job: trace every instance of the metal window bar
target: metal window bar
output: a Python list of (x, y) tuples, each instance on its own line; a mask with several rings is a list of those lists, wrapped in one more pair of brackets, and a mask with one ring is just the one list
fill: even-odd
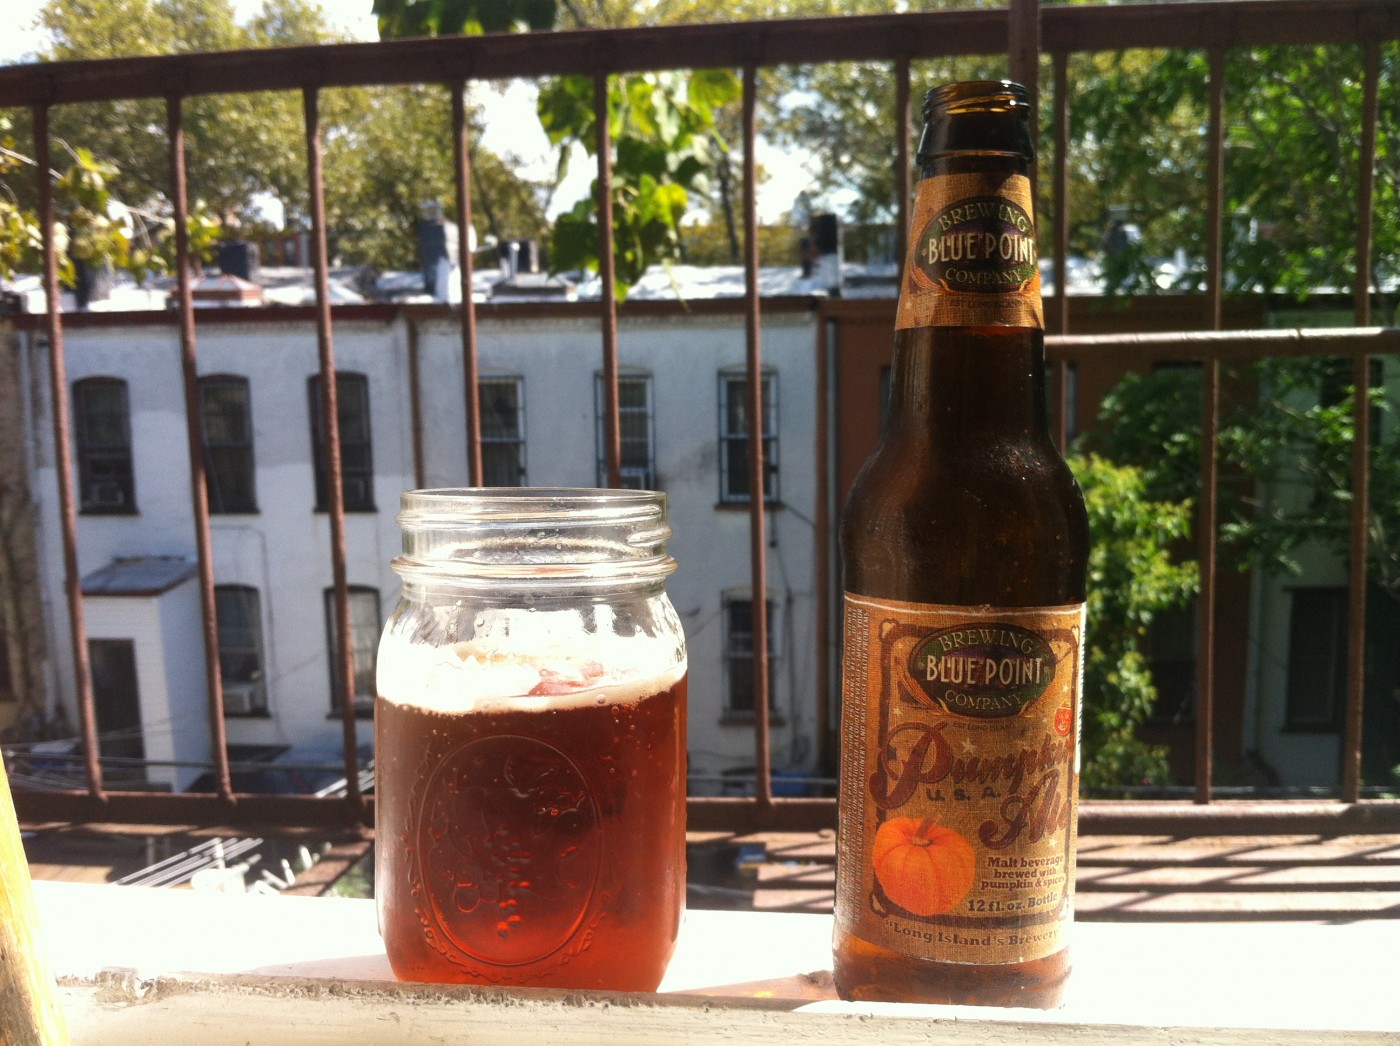
[[(1353, 360), (1353, 438), (1351, 468), (1352, 497), (1349, 540), (1347, 685), (1342, 750), (1342, 800), (1353, 804), (1360, 798), (1362, 734), (1365, 680), (1365, 626), (1367, 614), (1367, 571), (1371, 414), (1369, 403), (1370, 356), (1362, 352)], [(1355, 324), (1363, 327), (1370, 322), (1370, 287), (1372, 244), (1374, 236), (1374, 194), (1379, 112), (1379, 42), (1373, 37), (1364, 43), (1362, 121), (1357, 194), (1356, 277), (1353, 296)]]
[(481, 408), (476, 314), (473, 290), (473, 254), (471, 248), (471, 165), (464, 97), (465, 86), (461, 81), (452, 83), (451, 92), (457, 210), (458, 244), (461, 306), (459, 311), (463, 360), (468, 478), (471, 486), (482, 486), (484, 479), (481, 440)]
[[(1053, 262), (1055, 297), (1058, 313), (1053, 333), (1068, 334), (1070, 328), (1068, 295), (1069, 215), (1068, 146), (1070, 138), (1070, 111), (1068, 93), (1068, 52), (1058, 51), (1053, 54), (1053, 92), (1054, 104), (1052, 128), (1054, 165), (1052, 182), (1054, 255)], [(1074, 406), (1069, 395), (1069, 363), (1061, 360), (1053, 365), (1054, 386), (1056, 398), (1056, 441), (1062, 451), (1068, 449), (1070, 432), (1073, 427), (1069, 415)]]
[(602, 343), (604, 399), (604, 441), (607, 487), (621, 487), (621, 451), (618, 382), (618, 312), (615, 286), (614, 229), (609, 98), (609, 80), (606, 72), (597, 72), (594, 79), (594, 112), (597, 159), (597, 199), (599, 234), (599, 271), (601, 286), (600, 309)]
[(328, 268), (328, 245), (325, 217), (323, 162), (317, 87), (303, 88), (306, 155), (311, 218), (311, 246), (316, 296), (316, 323), (326, 457), (328, 509), (336, 628), (336, 661), (333, 670), (341, 682), (341, 708), (342, 739), (347, 785), (345, 802), (354, 809), (364, 806), (359, 784), (353, 641), (348, 588), (343, 476), (336, 373), (332, 331)]
[(188, 232), (188, 208), (182, 100), (177, 96), (167, 97), (167, 130), (175, 228), (182, 374), (200, 598), (204, 649), (212, 771), (218, 795), (231, 803), (235, 801), (230, 777), (218, 632), (210, 516), (204, 452)]
[(64, 566), (64, 583), (81, 735), (84, 749), (88, 795), (99, 810), (104, 805), (105, 793), (100, 764), (92, 676), (87, 647), (83, 603), (77, 555), (77, 527), (72, 468), (72, 446), (68, 390), (63, 343), (63, 327), (55, 239), (55, 210), (50, 172), (52, 168), (49, 129), (49, 108), (43, 104), (34, 106), (34, 130), (43, 259), (43, 283), (46, 297), (52, 420)]
[(743, 67), (742, 92), (743, 175), (743, 217), (745, 232), (746, 421), (748, 431), (751, 600), (754, 649), (752, 664), (755, 728), (756, 797), (760, 818), (767, 816), (773, 804), (771, 761), (770, 701), (766, 518), (763, 376), (761, 342), (761, 317), (758, 276), (759, 256), (756, 187), (756, 131), (757, 69), (752, 63)]
[[(1362, 44), (1366, 55), (1366, 103), (1358, 214), (1358, 323), (1367, 317), (1366, 272), (1371, 237), (1379, 42), (1400, 39), (1400, 11), (1388, 0), (1259, 0), (1041, 9), (1033, 0), (1017, 0), (1011, 9), (882, 15), (761, 23), (586, 31), (501, 38), (420, 40), (0, 68), (0, 106), (32, 106), (35, 119), (53, 408), (65, 581), (87, 775), (86, 810), (112, 814), (127, 802), (108, 803), (97, 758), (96, 727), (79, 586), (61, 317), (53, 239), (48, 118), (50, 106), (72, 102), (166, 96), (177, 123), (179, 101), (193, 95), (255, 90), (297, 90), (303, 93), (313, 232), (317, 335), (330, 448), (332, 565), (341, 630), (338, 669), (345, 680), (353, 679), (345, 578), (345, 546), (328, 279), (317, 92), (331, 86), (435, 82), (572, 74), (594, 76), (598, 143), (603, 352), (615, 412), (617, 306), (613, 292), (610, 152), (606, 120), (608, 76), (630, 71), (680, 67), (699, 54), (709, 66), (743, 67), (746, 182), (746, 320), (751, 385), (761, 363), (753, 175), (755, 73), (760, 66), (847, 60), (891, 60), (903, 82), (910, 58), (1007, 52), (1034, 90), (1040, 49), (1055, 55), (1057, 153), (1068, 139), (1068, 98), (1061, 69), (1069, 53), (1142, 48), (1211, 47), (1212, 117), (1208, 236), (1212, 242), (1210, 310), (1219, 327), (1223, 76), (1224, 48), (1281, 44)], [(1224, 336), (1205, 351), (1197, 336), (1170, 335), (1175, 354), (1197, 352), (1209, 371), (1203, 426), (1218, 425), (1215, 391), (1221, 359), (1313, 353), (1324, 345), (1354, 358), (1360, 393), (1372, 351), (1395, 351), (1393, 331), (1328, 332), (1335, 344), (1299, 331), (1252, 337)], [(1344, 801), (1357, 799), (1363, 647), (1367, 457), (1365, 396), (1358, 395), (1353, 474), (1352, 583)], [(307, 803), (240, 797), (241, 816), (260, 816), (270, 823), (323, 823)], [(344, 727), (350, 820), (364, 821), (366, 806), (358, 792), (352, 704), (346, 702)], [(757, 607), (764, 607), (763, 501), (752, 499), (752, 563)], [(467, 231), (470, 177), (463, 120), (456, 137), (459, 232)], [(476, 348), (468, 256), (464, 251), (462, 316), (464, 357), (470, 374)], [(1049, 354), (1062, 379), (1071, 352), (1095, 351), (1095, 342), (1062, 335)], [(831, 802), (790, 800), (791, 822), (832, 820)], [(766, 730), (759, 728), (760, 809), (772, 813)], [(230, 797), (168, 797), (178, 809), (229, 812)], [(1154, 348), (1150, 337), (1107, 338), (1114, 351)], [(1210, 799), (1209, 759), (1198, 760), (1197, 799)], [(1214, 526), (1202, 526), (1203, 564), (1214, 565)], [(750, 438), (754, 480), (762, 484), (762, 439)], [(1056, 225), (1067, 220), (1067, 198), (1056, 180)], [(1214, 453), (1207, 449), (1201, 466), (1213, 498)], [(177, 193), (183, 192), (183, 171), (174, 146), (172, 126), (172, 167)], [(1199, 750), (1210, 752), (1208, 702), (1198, 717), (1208, 730)], [(468, 380), (468, 426), (476, 424), (471, 400), (478, 383)], [(907, 142), (900, 141), (901, 184), (907, 176)], [(766, 671), (759, 660), (754, 671), (766, 700)], [(183, 93), (171, 96), (161, 85), (181, 83)], [(762, 423), (759, 409), (749, 409), (749, 425)], [(617, 467), (618, 450), (610, 447), (610, 474)], [(188, 263), (187, 244), (178, 254), (182, 270)], [(1062, 308), (1060, 330), (1067, 331), (1067, 309)]]

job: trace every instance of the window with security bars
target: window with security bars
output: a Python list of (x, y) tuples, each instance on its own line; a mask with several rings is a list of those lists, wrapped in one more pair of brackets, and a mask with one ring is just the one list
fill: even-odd
[(264, 657), (259, 594), (256, 588), (240, 585), (218, 585), (214, 589), (219, 650), (219, 668), (226, 716), (265, 716), (268, 712), (265, 683)]
[[(357, 717), (372, 716), (375, 694), (375, 665), (381, 627), (379, 591), (372, 587), (351, 585), (348, 590), (351, 651), (354, 662), (353, 697)], [(342, 690), (340, 678), (335, 590), (329, 587), (324, 593), (332, 697), (331, 704), (332, 712), (338, 714), (342, 706)]]
[[(374, 512), (371, 428), (368, 378), (363, 374), (343, 372), (337, 374), (336, 389), (340, 443), (344, 511)], [(323, 417), (320, 374), (308, 378), (308, 393), (315, 477), (316, 509), (325, 512), (329, 507), (328, 451)]]
[(1295, 588), (1291, 593), (1285, 729), (1300, 732), (1333, 732), (1340, 726), (1346, 683), (1346, 665), (1348, 638), (1348, 590), (1344, 587)]
[(103, 377), (80, 379), (73, 384), (74, 443), (77, 461), (80, 511), (89, 514), (133, 514), (137, 511), (134, 494), (134, 475), (127, 382), (120, 379)]
[(526, 485), (524, 400), (522, 377), (486, 377), (479, 381), (481, 445), (484, 486), (514, 487)]
[[(727, 719), (752, 719), (755, 714), (756, 700), (754, 682), (755, 637), (753, 601), (749, 598), (727, 597), (724, 602), (724, 654), (726, 685), (724, 714)], [(775, 633), (774, 606), (772, 600), (766, 602), (767, 611), (769, 710), (769, 720), (777, 718), (772, 700), (774, 670), (777, 658), (773, 637)]]
[(206, 485), (210, 513), (215, 514), (257, 513), (249, 383), (246, 378), (233, 375), (211, 375), (199, 379), (199, 393)]
[(1168, 608), (1157, 611), (1148, 627), (1142, 646), (1157, 696), (1149, 717), (1155, 725), (1180, 725), (1194, 723), (1198, 660), (1197, 655), (1197, 603), (1194, 597), (1185, 606)]
[[(653, 489), (657, 486), (654, 462), (654, 417), (652, 407), (652, 380), (649, 374), (619, 375), (618, 397), (620, 448), (620, 486), (633, 489)], [(600, 373), (595, 379), (595, 403), (597, 462), (597, 482), (600, 487), (608, 484), (608, 473), (606, 438), (606, 390), (603, 377)]]
[[(751, 487), (747, 414), (747, 378), (742, 370), (722, 371), (719, 376), (719, 429), (720, 503), (747, 503), (751, 497)], [(778, 431), (776, 374), (765, 371), (761, 376), (761, 424), (764, 458), (764, 498), (766, 503), (776, 503), (779, 499), (778, 482)]]

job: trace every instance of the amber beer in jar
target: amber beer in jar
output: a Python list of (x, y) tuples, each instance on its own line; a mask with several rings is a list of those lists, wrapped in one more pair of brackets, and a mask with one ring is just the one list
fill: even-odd
[(1034, 150), (1028, 93), (1011, 82), (976, 82), (939, 87), (927, 94), (918, 187), (896, 321), (887, 431), (850, 493), (842, 525), (844, 580), (843, 701), (834, 973), (842, 998), (1045, 1007), (1059, 1005), (1070, 965), (1066, 937), (1072, 917), (1087, 539), (1084, 499), (1048, 432), (1045, 404), (1042, 315), (1031, 184)]
[(684, 904), (686, 656), (683, 632), (663, 585), (676, 564), (668, 555), (664, 494), (644, 491), (505, 488), (408, 492), (402, 498), (403, 554), (394, 560), (404, 593), (382, 636), (377, 666), (376, 739), (376, 891), (381, 931), (394, 974), (404, 980), (647, 991), (657, 988), (673, 950)]

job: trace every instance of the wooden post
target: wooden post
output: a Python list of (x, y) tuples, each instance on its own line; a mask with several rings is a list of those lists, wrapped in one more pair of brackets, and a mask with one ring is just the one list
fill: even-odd
[(20, 841), (17, 819), (3, 763), (0, 759), (0, 1046), (67, 1046), (69, 1040), (63, 1015), (58, 1005), (55, 987), (41, 942), (37, 938), (37, 919), (26, 856)]

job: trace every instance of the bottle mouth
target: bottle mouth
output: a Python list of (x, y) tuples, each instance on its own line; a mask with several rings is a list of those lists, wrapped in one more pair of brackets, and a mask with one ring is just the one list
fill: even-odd
[(977, 155), (985, 157), (1018, 157), (1028, 163), (1034, 162), (1036, 147), (1031, 127), (1033, 116), (1029, 92), (1024, 86), (1009, 80), (950, 83), (930, 90), (925, 97), (924, 114), (925, 124), (918, 151), (918, 162), (925, 167), (937, 158), (954, 154)]
[(666, 496), (658, 491), (587, 488), (450, 488), (404, 492), (397, 520), (403, 532), (403, 552), (391, 565), (406, 580), (474, 586), (506, 583), (559, 587), (574, 582), (589, 584), (656, 584), (675, 570), (675, 562), (665, 551), (671, 533), (666, 514)]
[(1004, 112), (1030, 109), (1030, 94), (1026, 87), (1012, 80), (988, 80), (948, 83), (931, 89), (925, 94), (924, 117), (941, 110), (945, 114)]

